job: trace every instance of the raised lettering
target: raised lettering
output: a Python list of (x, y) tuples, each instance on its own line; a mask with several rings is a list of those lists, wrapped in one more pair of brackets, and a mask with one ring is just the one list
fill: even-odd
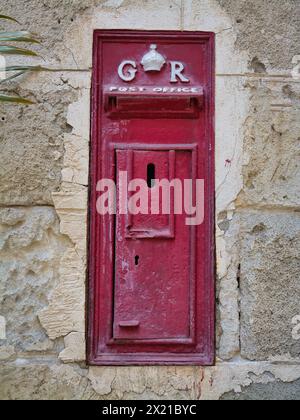
[[(126, 82), (129, 82), (135, 79), (136, 74), (137, 70), (137, 66), (135, 62), (133, 61), (127, 60), (129, 61), (123, 61), (120, 65), (118, 69), (118, 74), (121, 79)], [(126, 73), (124, 71), (125, 67), (128, 67)]]
[(183, 63), (176, 61), (172, 61), (170, 62), (171, 66), (171, 83), (176, 83), (178, 82), (178, 78), (181, 82), (185, 83), (189, 83), (191, 81), (188, 79), (182, 74), (185, 68), (183, 64)]

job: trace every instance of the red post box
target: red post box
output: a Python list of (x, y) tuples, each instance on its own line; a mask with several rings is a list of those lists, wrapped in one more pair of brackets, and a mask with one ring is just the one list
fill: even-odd
[[(214, 100), (214, 34), (193, 32), (95, 31), (94, 42), (90, 214), (89, 325), (88, 359), (90, 364), (100, 365), (193, 364), (209, 365), (214, 363)], [(104, 213), (99, 207), (107, 202)], [(187, 210), (199, 210), (198, 216)]]

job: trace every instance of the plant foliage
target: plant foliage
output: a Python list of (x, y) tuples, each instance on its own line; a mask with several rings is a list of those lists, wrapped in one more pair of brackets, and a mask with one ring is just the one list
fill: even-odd
[[(17, 43), (32, 44), (39, 44), (39, 42), (34, 35), (27, 31), (0, 31), (0, 56), (9, 56), (13, 55), (18, 56), (27, 56), (36, 57), (38, 54), (25, 46), (20, 47)], [(1, 90), (1, 85), (28, 72), (46, 70), (40, 66), (30, 66), (14, 65), (6, 66), (0, 69), (0, 74), (6, 75), (0, 79), (0, 102), (4, 102), (24, 104), (32, 104), (32, 101), (19, 97), (15, 97), (4, 94)], [(17, 20), (9, 16), (0, 14), (0, 20), (14, 22), (12, 23), (20, 24)]]

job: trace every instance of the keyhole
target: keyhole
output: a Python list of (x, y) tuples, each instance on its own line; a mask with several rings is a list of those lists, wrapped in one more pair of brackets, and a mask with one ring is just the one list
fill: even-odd
[(139, 261), (140, 257), (139, 256), (135, 256), (135, 266), (138, 266), (139, 265)]
[(153, 188), (155, 185), (155, 165), (153, 163), (149, 163), (147, 167), (147, 184), (149, 188)]

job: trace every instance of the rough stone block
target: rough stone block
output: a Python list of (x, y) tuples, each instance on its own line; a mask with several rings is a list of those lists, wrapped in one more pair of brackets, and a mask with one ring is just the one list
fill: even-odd
[(32, 99), (37, 103), (31, 106), (1, 105), (0, 110), (0, 143), (1, 155), (0, 178), (0, 204), (9, 206), (20, 205), (52, 205), (51, 193), (58, 190), (60, 185), (64, 151), (63, 134), (71, 130), (67, 122), (67, 105), (72, 102), (74, 95), (71, 88), (66, 86), (60, 90), (50, 85), (51, 92), (45, 93), (40, 93), (32, 80), (32, 90), (20, 91), (17, 85), (13, 88), (23, 95)]
[(299, 188), (300, 168), (300, 85), (296, 83), (284, 83), (273, 81), (252, 81), (248, 80), (248, 87), (251, 93), (251, 109), (245, 125), (244, 156), (244, 166), (243, 171), (244, 185), (243, 190), (239, 197), (237, 204), (241, 206), (250, 205), (265, 207), (275, 206), (296, 207), (300, 205), (300, 192)]
[(244, 387), (240, 393), (231, 392), (223, 395), (221, 400), (245, 400), (243, 401), (251, 400), (255, 401), (259, 400), (276, 401), (289, 401), (287, 400), (300, 401), (300, 380), (289, 383), (278, 381), (267, 383), (253, 383), (247, 387)]
[(0, 400), (80, 400), (101, 399), (93, 390), (90, 383), (86, 377), (86, 371), (81, 369), (65, 365), (53, 364), (31, 364), (24, 362), (17, 364), (0, 364)]
[(68, 241), (59, 233), (59, 225), (57, 217), (53, 208), (45, 207), (37, 207), (33, 208), (6, 208), (0, 209), (0, 314), (5, 318), (6, 324), (5, 341), (0, 342), (0, 344), (14, 346), (17, 353), (52, 350), (54, 343), (49, 340), (38, 319), (38, 312), (47, 305), (49, 295), (58, 280), (58, 267), (60, 259)]
[[(224, 12), (230, 16), (237, 34), (236, 49), (243, 51), (248, 51), (250, 70), (262, 72), (268, 71), (272, 72), (292, 69), (292, 57), (299, 54), (300, 34), (299, 30), (300, 16), (300, 2), (292, 0), (283, 0), (279, 2), (275, 0), (271, 3), (270, 1), (266, 2), (259, 0), (216, 0), (222, 7)], [(250, 66), (254, 63), (254, 67)]]
[(241, 233), (242, 237), (241, 250), (241, 276), (240, 280), (241, 294), (241, 351), (243, 357), (253, 360), (264, 360), (286, 356), (286, 358), (300, 358), (300, 341), (294, 340), (292, 333), (294, 327), (292, 323), (293, 318), (300, 314), (300, 286), (299, 279), (300, 261), (299, 257), (300, 241), (300, 213), (265, 213), (256, 212), (254, 213), (242, 213), (241, 218)]
[(229, 360), (239, 354), (240, 348), (240, 325), (239, 302), (238, 274), (239, 268), (239, 256), (238, 243), (239, 231), (238, 218), (229, 213), (221, 213), (217, 219), (217, 241), (216, 239), (217, 251), (216, 255), (217, 261), (217, 298), (217, 303), (216, 307), (217, 317), (216, 327), (217, 331), (217, 357), (223, 360)]
[(86, 346), (85, 335), (86, 334), (82, 333), (75, 332), (68, 335), (64, 338), (65, 349), (59, 354), (59, 359), (66, 363), (82, 361), (86, 361)]
[(88, 376), (95, 391), (104, 398), (114, 399), (145, 400), (174, 400), (199, 399), (201, 392), (201, 382), (203, 378), (202, 372), (202, 368), (196, 367), (170, 367), (156, 366), (154, 367), (96, 367), (90, 368)]
[(243, 152), (243, 136), (244, 126), (249, 110), (249, 92), (245, 87), (244, 80), (238, 78), (218, 77), (216, 83), (216, 122), (215, 126), (216, 138), (215, 154), (216, 172), (216, 210), (217, 214), (230, 209), (234, 209), (234, 203), (243, 186), (242, 172)]

